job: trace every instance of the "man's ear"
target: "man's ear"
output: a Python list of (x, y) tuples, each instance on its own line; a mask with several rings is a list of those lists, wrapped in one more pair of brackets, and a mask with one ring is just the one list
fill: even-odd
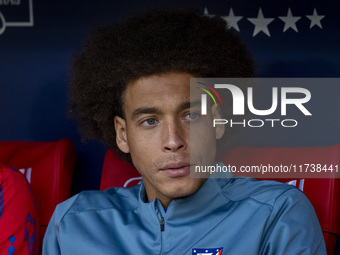
[(129, 149), (128, 141), (126, 129), (126, 121), (122, 118), (118, 116), (115, 116), (114, 118), (114, 122), (116, 134), (116, 142), (118, 147), (121, 151), (125, 153), (129, 153), (130, 152)]
[[(212, 113), (213, 119), (222, 119), (222, 110), (219, 106), (214, 104), (211, 109), (212, 109)], [(223, 137), (225, 130), (225, 125), (216, 125), (215, 129), (216, 139), (219, 139)]]

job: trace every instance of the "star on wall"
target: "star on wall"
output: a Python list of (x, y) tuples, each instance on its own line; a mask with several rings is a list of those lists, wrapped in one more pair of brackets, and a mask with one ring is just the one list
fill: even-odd
[(254, 31), (253, 33), (253, 37), (257, 35), (258, 33), (262, 31), (263, 32), (268, 36), (270, 37), (270, 33), (268, 27), (268, 25), (275, 19), (273, 18), (264, 18), (261, 8), (259, 8), (259, 10), (257, 18), (248, 18), (249, 21), (255, 25)]
[(315, 8), (314, 7), (313, 15), (306, 15), (307, 18), (311, 20), (310, 28), (314, 27), (316, 25), (320, 27), (322, 30), (321, 20), (326, 16), (324, 15), (318, 15), (318, 14)]
[(286, 17), (282, 16), (279, 16), (279, 20), (280, 19), (285, 23), (284, 26), (283, 32), (287, 31), (290, 27), (291, 28), (295, 31), (298, 32), (298, 30), (296, 26), (296, 22), (301, 19), (301, 17), (293, 16), (289, 7), (288, 12)]
[(235, 16), (232, 8), (230, 8), (229, 15), (230, 16), (221, 16), (222, 19), (226, 20), (229, 30), (231, 28), (233, 28), (239, 32), (240, 32), (239, 26), (238, 25), (238, 21), (239, 21), (244, 17), (242, 16)]

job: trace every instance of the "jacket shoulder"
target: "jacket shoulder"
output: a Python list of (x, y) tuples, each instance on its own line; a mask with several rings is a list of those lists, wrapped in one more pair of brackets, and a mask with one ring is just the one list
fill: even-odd
[(139, 191), (139, 185), (129, 188), (112, 188), (102, 191), (97, 190), (87, 191), (83, 191), (76, 195), (61, 203), (56, 207), (55, 214), (56, 220), (59, 221), (66, 215), (81, 213), (85, 212), (112, 209), (122, 211), (132, 210), (137, 207)]
[(227, 185), (222, 186), (223, 193), (231, 200), (238, 201), (247, 199), (251, 199), (261, 203), (267, 204), (273, 206), (278, 198), (285, 197), (295, 200), (308, 200), (305, 196), (299, 189), (292, 185), (275, 181), (266, 181), (268, 180), (261, 181), (251, 178), (233, 178)]

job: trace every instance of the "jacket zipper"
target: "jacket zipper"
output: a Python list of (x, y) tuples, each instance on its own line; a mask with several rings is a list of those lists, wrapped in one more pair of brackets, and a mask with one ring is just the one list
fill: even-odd
[(161, 254), (159, 255), (163, 254), (163, 250), (164, 246), (163, 248), (164, 243), (164, 239), (162, 238), (164, 238), (163, 234), (165, 227), (165, 222), (164, 217), (161, 217), (160, 222), (160, 226), (161, 234), (160, 232), (161, 236), (161, 249), (159, 254)]
[(160, 224), (161, 232), (164, 232), (165, 226), (164, 222), (164, 218), (163, 216), (160, 220)]

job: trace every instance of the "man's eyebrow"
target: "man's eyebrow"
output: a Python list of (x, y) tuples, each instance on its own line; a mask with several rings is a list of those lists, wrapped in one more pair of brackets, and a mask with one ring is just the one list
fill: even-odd
[(197, 100), (198, 101), (189, 102), (185, 102), (180, 105), (179, 109), (182, 110), (191, 108), (196, 106), (200, 106), (201, 105), (201, 101)]
[(161, 110), (159, 108), (153, 107), (142, 107), (140, 108), (139, 108), (133, 111), (132, 115), (132, 119), (134, 119), (141, 115), (146, 114), (157, 114), (161, 113)]
[[(145, 114), (159, 114), (162, 112), (159, 108), (155, 107), (143, 107), (135, 109), (132, 114), (132, 119), (136, 119), (139, 116)], [(202, 102), (198, 101), (193, 101), (195, 102), (185, 102), (180, 105), (178, 109), (179, 109), (179, 111), (191, 108), (191, 107), (200, 106)]]

